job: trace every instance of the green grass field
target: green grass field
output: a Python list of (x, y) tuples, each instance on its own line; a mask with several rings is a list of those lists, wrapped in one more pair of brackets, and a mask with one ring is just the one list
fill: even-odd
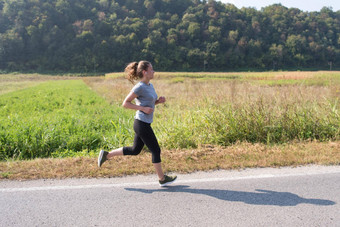
[[(340, 91), (339, 72), (279, 72), (257, 73), (156, 73), (156, 78), (152, 81), (159, 95), (167, 98), (166, 104), (157, 106), (153, 126), (162, 147), (169, 149), (197, 148), (208, 144), (220, 146), (228, 146), (239, 141), (266, 144), (282, 144), (294, 141), (339, 141), (340, 128), (339, 103)], [(104, 77), (90, 77), (74, 80), (52, 77), (48, 79), (40, 75), (21, 76), (11, 75), (0, 75), (0, 80), (12, 86), (3, 86), (0, 98), (0, 160), (19, 159), (28, 159), (52, 157), (93, 156), (102, 148), (109, 149), (131, 144), (133, 139), (133, 121), (134, 111), (123, 109), (120, 104), (133, 86), (123, 78), (121, 74), (111, 74)]]
[(1, 120), (0, 141), (0, 157), (2, 160), (10, 158), (21, 159), (30, 159), (40, 157), (47, 157), (70, 156), (76, 155), (76, 152), (87, 152), (95, 151), (100, 147), (111, 147), (120, 146), (130, 140), (131, 129), (128, 126), (132, 118), (127, 113), (124, 109), (109, 105), (105, 100), (94, 92), (90, 90), (82, 80), (61, 80), (59, 81), (53, 81), (43, 82), (36, 86), (4, 94), (0, 96), (0, 116)]

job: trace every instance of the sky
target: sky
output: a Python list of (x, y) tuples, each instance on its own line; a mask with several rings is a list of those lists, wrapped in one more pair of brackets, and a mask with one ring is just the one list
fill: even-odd
[(235, 6), (239, 8), (246, 7), (254, 7), (258, 10), (261, 10), (262, 7), (266, 7), (266, 6), (278, 3), (288, 8), (298, 8), (303, 11), (320, 11), (324, 6), (328, 7), (332, 7), (332, 11), (336, 11), (340, 10), (340, 0), (287, 0), (220, 0), (221, 2), (226, 3), (231, 3), (235, 5)]

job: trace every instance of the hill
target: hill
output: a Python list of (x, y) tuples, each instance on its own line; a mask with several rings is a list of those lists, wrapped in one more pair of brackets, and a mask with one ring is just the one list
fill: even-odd
[(329, 8), (324, 8), (319, 12), (305, 12), (295, 8), (288, 8), (278, 4), (272, 5), (259, 10), (252, 8), (237, 9), (234, 5), (211, 0), (207, 1), (191, 0), (62, 0), (0, 0), (0, 71), (47, 71), (104, 72), (121, 71), (126, 63), (135, 60), (145, 59), (154, 62), (157, 70), (166, 71), (217, 71), (240, 70), (319, 69), (339, 68), (340, 58), (340, 11), (334, 12)]

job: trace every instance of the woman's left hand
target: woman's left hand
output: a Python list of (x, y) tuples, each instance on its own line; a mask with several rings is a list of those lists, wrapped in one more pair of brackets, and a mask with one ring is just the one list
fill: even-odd
[(156, 102), (156, 104), (166, 103), (164, 102), (166, 101), (165, 97), (162, 96), (160, 97), (159, 98)]

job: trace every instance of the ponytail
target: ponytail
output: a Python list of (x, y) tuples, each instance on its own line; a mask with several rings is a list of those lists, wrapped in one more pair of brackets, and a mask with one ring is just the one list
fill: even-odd
[(147, 70), (150, 64), (148, 61), (140, 61), (139, 63), (135, 62), (133, 62), (129, 63), (125, 69), (125, 73), (127, 73), (127, 77), (126, 77), (130, 82), (134, 84), (134, 80), (135, 81), (142, 78), (143, 76), (143, 70)]

